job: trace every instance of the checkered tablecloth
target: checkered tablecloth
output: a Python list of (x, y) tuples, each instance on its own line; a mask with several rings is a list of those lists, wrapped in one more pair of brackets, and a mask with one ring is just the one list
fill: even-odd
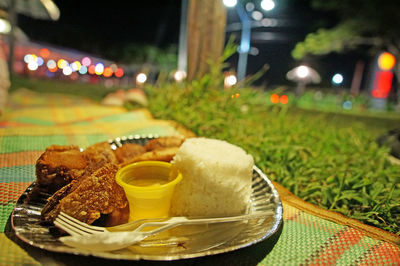
[[(0, 119), (0, 265), (38, 265), (57, 264), (64, 265), (75, 264), (79, 265), (103, 263), (115, 264), (128, 262), (115, 262), (103, 259), (65, 254), (58, 254), (32, 247), (15, 237), (10, 224), (11, 213), (19, 196), (35, 179), (35, 162), (45, 148), (53, 144), (87, 146), (102, 141), (125, 135), (147, 134), (170, 135), (182, 133), (184, 128), (172, 121), (155, 120), (147, 109), (128, 111), (120, 107), (104, 107), (90, 100), (71, 96), (51, 94), (40, 94), (27, 90), (18, 90), (11, 95), (7, 111)], [(221, 255), (174, 262), (178, 264), (249, 265), (259, 264), (264, 265), (400, 265), (399, 237), (330, 212), (322, 210), (295, 197), (278, 184), (275, 184), (282, 199), (284, 212), (284, 222), (279, 234), (263, 243), (251, 247)], [(189, 130), (183, 132), (189, 134)]]

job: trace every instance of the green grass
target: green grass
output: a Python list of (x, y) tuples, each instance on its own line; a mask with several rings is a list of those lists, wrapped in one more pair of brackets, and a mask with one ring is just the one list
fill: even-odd
[[(189, 85), (185, 88), (179, 88), (174, 84), (147, 88), (150, 99), (150, 108), (155, 117), (162, 119), (173, 119), (183, 124), (200, 136), (223, 139), (242, 147), (254, 156), (256, 164), (267, 174), (269, 178), (280, 183), (300, 198), (324, 208), (339, 212), (345, 215), (400, 235), (400, 166), (391, 163), (388, 157), (388, 148), (378, 146), (375, 141), (379, 135), (400, 124), (400, 119), (387, 119), (368, 116), (353, 115), (305, 110), (293, 106), (289, 107), (269, 104), (269, 94), (251, 89), (241, 89), (240, 91), (208, 90)], [(241, 94), (239, 98), (231, 98), (237, 92)]]
[[(382, 114), (377, 117), (369, 115), (364, 116), (359, 112), (323, 112), (291, 106), (271, 105), (268, 98), (271, 92), (267, 93), (253, 89), (227, 90), (217, 88), (221, 85), (213, 79), (204, 79), (187, 85), (169, 83), (153, 86), (147, 86), (145, 90), (149, 97), (150, 109), (155, 117), (161, 119), (171, 119), (181, 123), (200, 136), (223, 139), (240, 146), (253, 155), (256, 163), (271, 179), (280, 183), (301, 198), (318, 206), (338, 212), (366, 223), (400, 235), (400, 165), (392, 164), (388, 155), (388, 148), (378, 146), (375, 141), (378, 136), (400, 125), (400, 118), (393, 114), (388, 119)], [(110, 90), (99, 86), (24, 79), (14, 82), (14, 88), (21, 86), (44, 92), (60, 92), (79, 95), (99, 100)], [(239, 92), (241, 97), (230, 97)]]

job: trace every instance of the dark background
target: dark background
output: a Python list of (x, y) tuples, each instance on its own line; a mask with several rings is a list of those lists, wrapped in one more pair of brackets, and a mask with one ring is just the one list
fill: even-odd
[[(86, 52), (112, 60), (112, 54), (130, 44), (149, 44), (162, 48), (173, 44), (178, 45), (181, 7), (181, 0), (173, 0), (157, 1), (153, 0), (139, 1), (80, 1), (72, 0), (68, 1), (54, 0), (61, 13), (59, 21), (47, 21), (37, 20), (19, 15), (19, 25), (32, 40), (53, 44)], [(296, 43), (303, 40), (307, 33), (314, 31), (321, 26), (328, 27), (335, 24), (335, 14), (323, 13), (318, 13), (309, 8), (309, 1), (303, 0), (282, 0), (276, 1), (276, 8), (269, 12), (263, 12), (264, 17), (282, 19), (289, 23), (285, 26), (270, 28), (257, 28), (252, 30), (252, 47), (256, 47), (259, 51), (259, 55), (249, 55), (247, 73), (252, 75), (267, 63), (270, 67), (268, 72), (258, 81), (258, 85), (290, 84), (285, 77), (286, 73), (292, 68), (302, 63), (294, 60), (290, 54)], [(351, 82), (351, 78), (356, 61), (363, 58), (362, 54), (353, 53), (340, 55), (336, 54), (315, 58), (309, 58), (306, 63), (317, 69), (323, 78), (323, 85), (330, 85), (330, 78), (334, 73), (339, 72), (345, 76), (345, 82), (342, 86), (349, 87)], [(227, 24), (240, 21), (234, 9), (228, 9), (227, 16)], [(274, 34), (272, 39), (267, 40), (257, 37), (260, 32), (266, 32)], [(232, 68), (236, 68), (237, 60), (237, 55), (229, 59)], [(227, 33), (226, 40), (230, 34), (236, 34), (239, 42), (240, 31)]]

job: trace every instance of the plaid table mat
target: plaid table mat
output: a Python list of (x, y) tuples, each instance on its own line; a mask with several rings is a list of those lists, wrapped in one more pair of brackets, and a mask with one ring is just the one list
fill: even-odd
[[(0, 265), (32, 265), (88, 263), (115, 263), (107, 260), (46, 252), (29, 246), (16, 238), (10, 225), (10, 217), (14, 206), (21, 193), (35, 180), (35, 161), (45, 148), (53, 144), (66, 145), (74, 144), (83, 147), (123, 135), (148, 134), (169, 135), (181, 133), (185, 129), (172, 121), (155, 120), (146, 108), (128, 112), (123, 108), (102, 106), (87, 99), (77, 97), (48, 94), (39, 94), (26, 90), (19, 90), (12, 94), (7, 111), (0, 119)], [(245, 249), (225, 254), (221, 257), (215, 256), (190, 260), (184, 260), (184, 264), (267, 265), (400, 265), (400, 237), (317, 208), (300, 200), (279, 185), (275, 184), (283, 201), (284, 220), (279, 239), (269, 246), (255, 245), (252, 250)], [(189, 131), (183, 133), (189, 135)]]

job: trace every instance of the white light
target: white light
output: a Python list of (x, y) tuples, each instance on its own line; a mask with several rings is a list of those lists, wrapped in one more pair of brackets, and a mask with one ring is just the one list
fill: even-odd
[(29, 63), (33, 61), (33, 56), (30, 54), (26, 54), (24, 57), (24, 62), (28, 64)]
[(231, 74), (227, 76), (226, 75), (224, 82), (226, 87), (230, 87), (236, 84), (237, 83), (237, 79), (235, 75)]
[(232, 7), (236, 6), (237, 2), (237, 0), (223, 0), (224, 5), (228, 7)]
[(69, 66), (67, 66), (63, 68), (63, 74), (67, 76), (71, 75), (72, 71), (72, 68)]
[(274, 1), (272, 0), (262, 0), (261, 5), (261, 6), (265, 11), (269, 11), (273, 9), (274, 9), (275, 5)]
[(258, 21), (262, 19), (263, 17), (262, 13), (258, 11), (253, 11), (252, 13), (252, 17), (253, 19)]
[(306, 66), (299, 66), (296, 71), (296, 75), (300, 78), (305, 78), (309, 75), (309, 71), (310, 72), (308, 67)]
[(245, 7), (248, 12), (250, 12), (254, 10), (255, 6), (252, 2), (248, 2)]
[(174, 73), (174, 78), (177, 82), (181, 82), (185, 77), (186, 79), (186, 72), (182, 70), (179, 70)]
[(37, 62), (33, 61), (32, 61), (30, 62), (29, 62), (27, 66), (29, 70), (34, 71), (38, 69), (38, 65)]
[(10, 32), (11, 30), (11, 26), (9, 22), (8, 21), (1, 18), (0, 19), (0, 33), (6, 34)]
[(55, 69), (53, 68), (57, 67), (57, 63), (53, 60), (49, 60), (47, 63), (47, 67), (50, 69)]
[(97, 75), (101, 75), (103, 73), (104, 69), (104, 65), (101, 63), (97, 63), (95, 66), (95, 72)]
[(145, 83), (147, 79), (147, 75), (143, 73), (139, 73), (136, 77), (136, 79), (137, 83), (141, 83), (139, 84)]
[(338, 73), (336, 74), (332, 77), (332, 82), (336, 84), (340, 84), (342, 83), (344, 79), (342, 75)]

